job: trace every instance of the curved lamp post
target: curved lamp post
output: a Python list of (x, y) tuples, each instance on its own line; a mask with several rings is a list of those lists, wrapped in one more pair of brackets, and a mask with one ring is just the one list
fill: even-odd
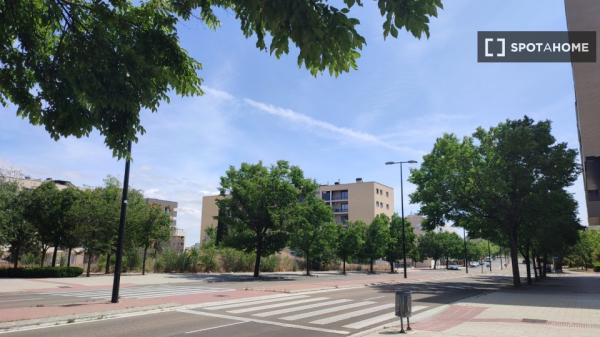
[(404, 210), (403, 193), (403, 168), (402, 164), (415, 164), (418, 162), (414, 160), (409, 160), (407, 161), (389, 161), (384, 164), (387, 165), (394, 165), (398, 164), (400, 167), (400, 171), (401, 203), (401, 207), (402, 229), (402, 242), (403, 262), (403, 266), (404, 278), (407, 278), (406, 254), (406, 242)]

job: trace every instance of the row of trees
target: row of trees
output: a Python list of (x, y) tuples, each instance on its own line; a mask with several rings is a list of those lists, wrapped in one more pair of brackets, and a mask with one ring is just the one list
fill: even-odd
[[(221, 197), (217, 202), (219, 209), (217, 236), (218, 244), (256, 253), (254, 276), (259, 276), (261, 257), (267, 256), (288, 247), (305, 258), (308, 275), (313, 261), (329, 257), (339, 257), (344, 263), (351, 258), (365, 258), (371, 262), (371, 271), (373, 260), (386, 257), (391, 261), (395, 261), (401, 257), (401, 230), (403, 222), (396, 216), (390, 219), (384, 215), (378, 215), (369, 226), (361, 222), (351, 223), (346, 226), (340, 226), (334, 222), (331, 208), (318, 197), (318, 184), (313, 180), (305, 178), (301, 169), (284, 161), (278, 161), (274, 166), (266, 167), (260, 162), (256, 164), (243, 163), (239, 169), (231, 167), (221, 179)], [(407, 241), (414, 242), (413, 230), (407, 224)]]
[[(8, 245), (14, 268), (18, 266), (19, 258), (25, 251), (39, 253), (41, 266), (43, 266), (47, 250), (54, 247), (51, 265), (55, 267), (57, 260), (57, 253), (60, 248), (68, 250), (67, 264), (70, 264), (72, 249), (81, 246), (87, 256), (87, 274), (89, 274), (92, 257), (106, 254), (106, 272), (110, 267), (110, 257), (114, 253), (118, 227), (121, 188), (117, 179), (110, 177), (105, 179), (103, 187), (92, 189), (78, 189), (71, 186), (60, 190), (53, 181), (47, 181), (34, 189), (21, 189), (14, 179), (0, 177), (0, 245)], [(148, 248), (170, 239), (170, 217), (158, 207), (147, 204), (141, 192), (133, 189), (129, 195), (125, 242), (125, 249), (131, 250), (140, 249), (144, 252), (142, 270), (145, 274), (145, 264)]]
[(504, 247), (509, 247), (512, 260), (513, 282), (516, 287), (520, 285), (518, 262), (519, 253), (526, 259), (528, 283), (531, 283), (531, 263), (536, 277), (544, 274), (549, 257), (563, 257), (578, 240), (579, 220), (577, 216), (577, 204), (572, 195), (565, 190), (577, 179), (580, 169), (576, 161), (577, 151), (568, 148), (566, 143), (557, 143), (551, 132), (551, 123), (547, 121), (535, 122), (526, 116), (517, 120), (508, 120), (488, 129), (479, 128), (472, 136), (461, 139), (452, 134), (446, 134), (437, 140), (431, 153), (425, 156), (419, 169), (412, 170), (410, 180), (418, 187), (411, 197), (412, 202), (421, 203), (421, 212), (427, 217), (425, 227), (431, 229), (449, 224), (466, 228), (472, 237), (484, 238)]
[[(367, 261), (372, 273), (374, 261), (381, 259), (388, 261), (392, 272), (396, 261), (403, 259), (403, 226), (405, 231), (407, 257), (419, 262), (428, 257), (438, 260), (460, 259), (464, 257), (464, 243), (462, 238), (455, 233), (430, 231), (417, 240), (414, 231), (409, 222), (395, 215), (390, 218), (383, 214), (377, 215), (369, 225), (359, 220), (341, 226), (334, 222), (331, 208), (318, 197), (318, 186), (313, 180), (305, 178), (301, 169), (282, 160), (270, 167), (264, 166), (261, 162), (254, 164), (243, 163), (239, 169), (231, 167), (221, 179), (221, 198), (217, 200), (219, 210), (217, 230), (213, 234), (216, 244), (231, 247), (255, 254), (254, 276), (259, 276), (261, 259), (288, 247), (306, 260), (306, 273), (310, 274), (311, 266), (332, 259), (341, 259), (344, 274), (347, 261)], [(479, 260), (485, 254), (474, 242), (470, 242), (468, 249), (473, 259)]]

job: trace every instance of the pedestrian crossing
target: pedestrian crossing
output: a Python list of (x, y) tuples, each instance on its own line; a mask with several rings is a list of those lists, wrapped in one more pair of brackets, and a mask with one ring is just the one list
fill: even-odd
[[(339, 298), (324, 296), (318, 296), (312, 297), (307, 294), (292, 294), (288, 295), (263, 297), (255, 299), (245, 299), (237, 301), (228, 301), (224, 303), (210, 303), (196, 308), (198, 314), (206, 313), (207, 315), (216, 317), (238, 319), (285, 326), (304, 327), (311, 329), (348, 329), (348, 331), (358, 331), (362, 329), (370, 329), (376, 326), (392, 322), (398, 319), (394, 313), (394, 303), (388, 303), (393, 296), (382, 296), (360, 299)], [(429, 306), (413, 305), (413, 313), (425, 310)]]
[[(145, 299), (172, 296), (177, 296), (195, 294), (232, 291), (236, 289), (224, 288), (220, 288), (201, 286), (192, 286), (159, 285), (155, 286), (146, 286), (121, 288), (119, 292), (119, 297), (124, 298)], [(67, 297), (73, 297), (93, 299), (106, 299), (111, 297), (112, 293), (112, 289), (95, 289), (91, 290), (72, 291), (58, 292), (45, 292), (40, 294)]]

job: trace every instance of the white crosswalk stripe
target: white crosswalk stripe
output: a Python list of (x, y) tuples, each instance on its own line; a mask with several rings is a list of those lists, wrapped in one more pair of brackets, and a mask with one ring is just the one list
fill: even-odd
[(283, 320), (292, 321), (321, 315), (334, 312), (350, 309), (371, 304), (376, 303), (372, 301), (365, 301), (363, 302), (358, 302), (340, 306), (313, 311), (308, 312), (294, 315), (280, 318)]
[(255, 314), (253, 316), (263, 317), (267, 317), (272, 316), (309, 309), (326, 306), (330, 305), (350, 302), (352, 300), (346, 299), (340, 299), (338, 300), (328, 301), (312, 304), (305, 305), (289, 308), (287, 308), (271, 311)]
[(395, 313), (393, 312), (389, 313), (388, 311), (388, 313), (377, 316), (364, 320), (356, 322), (351, 324), (345, 325), (342, 327), (354, 329), (359, 329), (379, 323), (391, 320), (395, 318), (396, 318)]
[[(160, 297), (184, 295), (204, 293), (222, 292), (227, 291), (232, 291), (235, 289), (223, 288), (219, 288), (200, 286), (168, 286), (155, 286), (128, 288), (124, 288), (120, 289), (120, 298), (153, 298)], [(87, 290), (68, 292), (46, 292), (41, 294), (68, 297), (74, 297), (96, 299), (104, 299), (110, 297), (113, 292), (109, 289), (98, 289), (94, 290)]]
[(393, 308), (396, 305), (393, 303), (389, 304), (385, 304), (356, 311), (346, 313), (310, 322), (312, 324), (317, 324), (321, 325), (328, 324), (347, 319), (364, 315), (387, 309)]
[[(380, 323), (391, 320), (397, 318), (394, 312), (391, 312), (363, 320), (346, 325), (342, 326), (346, 328), (357, 329), (364, 328), (375, 324)], [(418, 311), (427, 307), (424, 306), (414, 306), (411, 311)]]
[(270, 299), (259, 300), (251, 301), (246, 301), (229, 304), (211, 306), (205, 309), (207, 310), (217, 310), (228, 309), (253, 305), (260, 304), (288, 301), (294, 299), (307, 298), (309, 296), (303, 295), (296, 296), (289, 296)]
[(236, 314), (250, 312), (270, 309), (275, 308), (288, 306), (305, 303), (312, 302), (320, 301), (328, 299), (327, 297), (319, 297), (315, 298), (311, 298), (299, 300), (283, 303), (279, 303), (249, 308), (233, 310), (227, 312)]

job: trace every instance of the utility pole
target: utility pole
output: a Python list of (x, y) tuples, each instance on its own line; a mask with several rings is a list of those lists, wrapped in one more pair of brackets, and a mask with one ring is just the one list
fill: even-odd
[(128, 141), (128, 149), (126, 161), (122, 194), (122, 199), (119, 224), (115, 267), (111, 303), (118, 303), (119, 299), (119, 294), (120, 278), (122, 266), (122, 257), (123, 251), (124, 233), (128, 200), (128, 195), (129, 175), (130, 169), (131, 147), (131, 141)]

